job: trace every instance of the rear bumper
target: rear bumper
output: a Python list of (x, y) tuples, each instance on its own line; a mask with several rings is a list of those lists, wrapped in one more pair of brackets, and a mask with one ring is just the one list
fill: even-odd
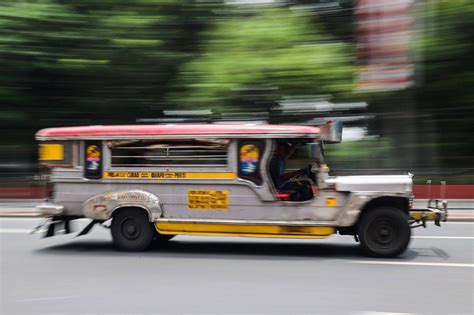
[(50, 217), (63, 215), (64, 213), (64, 206), (50, 203), (45, 203), (36, 207), (39, 213), (40, 211), (41, 216), (46, 217)]

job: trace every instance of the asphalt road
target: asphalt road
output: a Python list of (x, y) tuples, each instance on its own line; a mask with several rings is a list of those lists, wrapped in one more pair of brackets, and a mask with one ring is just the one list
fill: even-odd
[(416, 229), (410, 248), (402, 257), (395, 259), (377, 259), (362, 257), (353, 238), (346, 236), (333, 236), (325, 240), (295, 240), (204, 237), (176, 237), (165, 248), (157, 248), (145, 253), (126, 253), (114, 251), (108, 231), (101, 227), (94, 228), (90, 235), (78, 238), (68, 235), (45, 239), (27, 233), (39, 219), (0, 218), (0, 272), (1, 279), (0, 314), (58, 313), (121, 314), (210, 313), (256, 314), (269, 313), (292, 314), (302, 313), (316, 314), (474, 314), (474, 222), (460, 222), (446, 223), (441, 229), (431, 225), (426, 229)]

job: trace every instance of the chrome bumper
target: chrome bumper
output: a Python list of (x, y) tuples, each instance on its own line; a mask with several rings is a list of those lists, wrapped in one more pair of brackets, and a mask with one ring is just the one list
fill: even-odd
[(46, 217), (50, 217), (62, 215), (64, 212), (64, 206), (50, 203), (44, 203), (44, 204), (37, 206), (36, 209), (40, 212), (42, 216)]
[(440, 226), (440, 222), (446, 222), (448, 217), (447, 200), (429, 200), (427, 209), (415, 209), (410, 211), (410, 216), (414, 224), (418, 224), (411, 227), (425, 226), (426, 221), (434, 221), (436, 226)]

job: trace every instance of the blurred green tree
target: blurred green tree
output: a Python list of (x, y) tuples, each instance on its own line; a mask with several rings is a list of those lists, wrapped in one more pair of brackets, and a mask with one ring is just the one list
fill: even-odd
[(472, 174), (474, 170), (472, 162), (474, 158), (474, 90), (470, 88), (474, 83), (474, 63), (471, 57), (474, 53), (474, 35), (469, 30), (474, 27), (474, 8), (468, 0), (452, 1), (436, 1), (420, 2), (416, 11), (417, 26), (413, 44), (416, 66), (415, 86), (402, 91), (387, 93), (376, 93), (365, 95), (370, 105), (369, 109), (378, 115), (370, 124), (371, 134), (378, 135), (391, 140), (392, 145), (383, 160), (388, 162), (387, 167), (409, 170), (415, 168), (424, 169), (428, 172), (451, 174), (455, 172)]
[(352, 89), (354, 66), (352, 56), (351, 45), (341, 42), (337, 42), (328, 35), (319, 24), (313, 23), (307, 15), (294, 13), (288, 8), (270, 8), (257, 10), (246, 15), (227, 16), (202, 35), (202, 54), (180, 67), (180, 75), (175, 86), (179, 92), (172, 94), (169, 99), (185, 107), (193, 107), (210, 108), (214, 110), (265, 110), (283, 97), (328, 94), (338, 98), (348, 97)]
[(4, 136), (3, 146), (9, 145), (10, 149), (1, 150), (0, 159), (8, 162), (18, 158), (18, 147), (26, 146), (30, 160), (34, 160), (33, 133), (40, 128), (64, 125), (135, 122), (136, 118), (159, 115), (164, 106), (162, 101), (169, 88), (169, 82), (175, 77), (179, 65), (193, 57), (197, 48), (198, 35), (209, 22), (214, 6), (211, 2), (201, 5), (190, 0), (177, 1), (159, 0), (122, 0), (106, 1), (84, 0), (78, 1), (46, 0), (25, 1), (5, 0), (0, 5), (0, 121), (0, 127)]
[[(419, 73), (419, 83), (415, 91), (415, 98), (420, 116), (420, 124), (433, 126), (436, 134), (431, 145), (436, 146), (436, 157), (439, 168), (464, 168), (474, 172), (474, 88), (474, 62), (472, 57), (474, 53), (474, 35), (471, 31), (474, 27), (474, 8), (472, 1), (464, 0), (456, 1), (433, 1), (424, 5), (421, 18), (424, 23), (423, 32), (419, 42), (421, 67)], [(418, 142), (423, 143), (426, 139), (421, 130)]]

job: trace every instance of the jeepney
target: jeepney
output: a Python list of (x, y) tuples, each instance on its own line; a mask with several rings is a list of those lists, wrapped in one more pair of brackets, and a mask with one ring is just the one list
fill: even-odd
[[(85, 235), (96, 223), (110, 228), (114, 245), (120, 250), (133, 251), (145, 250), (154, 242), (164, 242), (177, 235), (195, 235), (294, 238), (325, 238), (333, 234), (352, 235), (366, 254), (381, 257), (392, 257), (403, 253), (409, 244), (412, 227), (425, 226), (425, 221), (434, 220), (436, 224), (447, 219), (447, 205), (445, 201), (435, 201), (433, 205), (421, 211), (412, 210), (412, 175), (368, 176), (330, 176), (328, 167), (324, 159), (324, 144), (341, 142), (342, 126), (338, 121), (317, 127), (303, 126), (245, 124), (157, 125), (90, 126), (42, 129), (35, 135), (39, 143), (39, 156), (41, 164), (49, 168), (52, 196), (38, 208), (46, 219), (46, 237), (53, 236), (58, 231), (70, 232), (70, 220), (86, 217), (92, 221), (78, 235)], [(312, 197), (302, 201), (294, 198), (294, 191), (277, 190), (270, 167), (278, 143), (299, 146), (298, 151), (306, 154), (310, 172), (303, 180), (299, 175), (289, 181), (298, 181), (311, 188)]]

